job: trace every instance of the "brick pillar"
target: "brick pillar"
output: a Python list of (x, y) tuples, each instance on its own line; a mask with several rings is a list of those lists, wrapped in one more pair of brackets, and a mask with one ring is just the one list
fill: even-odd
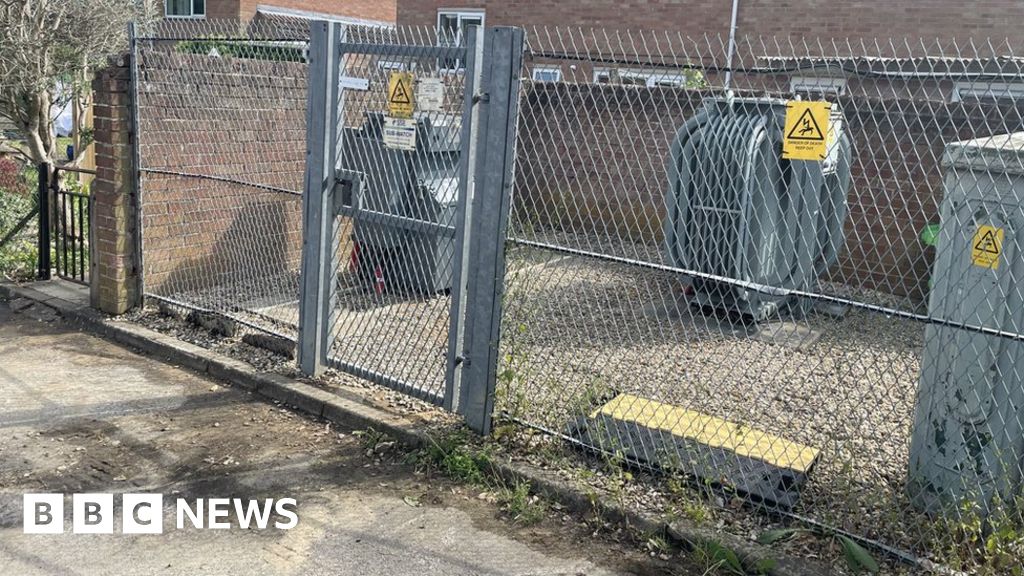
[(134, 184), (131, 121), (130, 59), (125, 55), (111, 59), (107, 68), (99, 72), (93, 82), (94, 99), (94, 140), (97, 174), (92, 186), (93, 215), (91, 223), (92, 249), (91, 305), (110, 314), (124, 313), (139, 303), (139, 273), (136, 256), (136, 213), (137, 192)]

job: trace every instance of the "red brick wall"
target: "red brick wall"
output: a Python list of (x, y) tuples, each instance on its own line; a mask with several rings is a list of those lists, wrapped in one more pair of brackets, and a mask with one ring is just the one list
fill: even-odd
[(91, 185), (92, 205), (90, 232), (90, 261), (91, 305), (108, 313), (120, 314), (134, 306), (138, 300), (138, 274), (134, 249), (137, 230), (135, 219), (136, 193), (133, 180), (130, 104), (130, 70), (128, 57), (122, 56), (112, 61), (109, 67), (99, 72), (93, 82), (94, 101), (93, 105), (96, 166), (97, 174)]
[(235, 17), (247, 20), (255, 15), (257, 6), (261, 5), (292, 9), (325, 14), (388, 22), (396, 22), (396, 0), (234, 0), (236, 4), (240, 3), (239, 15)]
[[(738, 26), (741, 34), (754, 35), (859, 38), (969, 38), (1022, 39), (1024, 35), (1019, 24), (1024, 18), (1024, 3), (1017, 0), (981, 0), (967, 3), (957, 0), (894, 1), (890, 0), (853, 0), (842, 2), (824, 2), (819, 0), (740, 0)], [(397, 19), (399, 24), (434, 25), (438, 8), (485, 8), (488, 25), (546, 25), (596, 27), (641, 30), (669, 30), (688, 36), (728, 34), (732, 3), (727, 0), (681, 2), (677, 0), (638, 0), (627, 2), (608, 0), (563, 1), (487, 0), (398, 0)]]
[(388, 22), (396, 22), (396, 0), (207, 0), (206, 18), (212, 20), (249, 20), (255, 15), (258, 6), (276, 7), (317, 13)]
[(240, 7), (240, 0), (207, 0), (206, 5), (206, 18), (212, 20), (235, 20), (239, 18)]

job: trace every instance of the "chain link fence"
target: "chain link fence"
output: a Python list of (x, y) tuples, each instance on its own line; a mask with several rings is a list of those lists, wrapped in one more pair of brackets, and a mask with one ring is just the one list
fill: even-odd
[[(1016, 132), (1022, 130), (1023, 72), (1011, 46), (987, 43), (807, 42), (546, 28), (530, 30), (519, 112), (515, 186), (508, 242), (496, 407), (501, 417), (549, 432), (600, 453), (654, 469), (682, 473), (713, 494), (738, 494), (759, 511), (823, 526), (911, 555), (952, 565), (1006, 571), (1021, 557), (1022, 378), (1015, 367), (1023, 323), (1016, 231), (1024, 222), (1016, 177), (1023, 172)], [(135, 39), (144, 290), (148, 297), (226, 316), (255, 329), (295, 340), (297, 333), (306, 135), (308, 21), (275, 17), (253, 23), (169, 21)], [(456, 44), (465, 32), (349, 26), (345, 41), (362, 46), (342, 59), (344, 105), (339, 127), (344, 171), (367, 174), (360, 212), (337, 215), (335, 305), (328, 319), (331, 365), (439, 403), (458, 352), (450, 346), (457, 138), (463, 117), (464, 63), (430, 54), (426, 48)], [(433, 110), (412, 120), (430, 126), (386, 126), (395, 72), (429, 83)], [(396, 197), (389, 178), (416, 183)], [(399, 151), (409, 137), (418, 139), (419, 151)], [(394, 142), (378, 147), (387, 127)], [(407, 46), (389, 56), (385, 46)]]
[(135, 39), (135, 86), (137, 110), (143, 268), (143, 281), (145, 296), (191, 309), (222, 314), (248, 327), (295, 340), (297, 331), (297, 307), (301, 246), (301, 194), (305, 160), (308, 23), (284, 18), (251, 22), (167, 20)]
[[(135, 40), (144, 290), (147, 297), (184, 308), (228, 318), (241, 326), (296, 341), (298, 334), (302, 242), (302, 188), (306, 168), (309, 20), (278, 16), (263, 16), (247, 24), (231, 21), (166, 21)], [(444, 390), (450, 299), (463, 75), (443, 73), (460, 65), (429, 54), (431, 47), (456, 44), (458, 39), (423, 28), (343, 25), (344, 41), (369, 49), (370, 53), (348, 52), (340, 64), (342, 78), (364, 83), (356, 87), (348, 83), (344, 108), (336, 126), (344, 146), (339, 169), (384, 174), (385, 182), (372, 181), (359, 199), (360, 210), (337, 215), (335, 307), (328, 320), (331, 344), (328, 353), (332, 366), (440, 404)], [(415, 72), (418, 84), (437, 81), (439, 109), (419, 117), (422, 155), (388, 152), (379, 142), (388, 110), (387, 89), (393, 72)], [(430, 225), (449, 229), (441, 240), (418, 229)], [(412, 179), (422, 184), (403, 197), (396, 185)], [(390, 56), (386, 48), (401, 45), (410, 49)]]
[[(1021, 263), (1015, 231), (1022, 222), (1020, 138), (999, 136), (1022, 131), (1022, 65), (1011, 46), (993, 43), (803, 42), (757, 38), (687, 38), (674, 34), (543, 28), (528, 31), (527, 80), (522, 98), (497, 397), (502, 416), (646, 467), (683, 473), (715, 494), (740, 494), (757, 509), (827, 527), (922, 557), (963, 567), (982, 563), (998, 572), (1019, 569), (1022, 554), (1021, 469), (1024, 386), (1015, 362), (1021, 351)], [(805, 103), (830, 101), (828, 110)]]

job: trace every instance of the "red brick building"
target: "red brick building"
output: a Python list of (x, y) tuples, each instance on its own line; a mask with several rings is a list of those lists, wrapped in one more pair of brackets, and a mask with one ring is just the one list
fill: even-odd
[(169, 18), (184, 18), (230, 20), (250, 20), (259, 13), (269, 13), (311, 18), (336, 17), (382, 23), (394, 23), (396, 18), (396, 0), (164, 0), (164, 15)]
[[(835, 37), (842, 38), (1011, 38), (1024, 38), (1019, 24), (1024, 18), (1024, 3), (1017, 0), (980, 0), (965, 3), (959, 0), (853, 0), (825, 2), (821, 0), (738, 0), (737, 33), (745, 35)], [(424, 25), (438, 23), (439, 13), (482, 10), (489, 25), (564, 26), (600, 27), (639, 30), (670, 30), (687, 36), (728, 35), (732, 13), (730, 0), (622, 0), (538, 1), (506, 0), (397, 0), (397, 24)]]

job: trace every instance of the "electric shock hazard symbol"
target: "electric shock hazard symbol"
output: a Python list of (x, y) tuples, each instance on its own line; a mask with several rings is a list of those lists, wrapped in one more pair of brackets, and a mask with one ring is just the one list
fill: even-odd
[(390, 73), (388, 85), (388, 103), (389, 115), (400, 118), (411, 118), (414, 111), (413, 88), (413, 74), (409, 72), (394, 71)]
[(1004, 236), (1004, 229), (985, 225), (980, 225), (977, 230), (972, 241), (972, 261), (973, 265), (994, 270), (998, 269)]
[(785, 120), (783, 146), (783, 158), (791, 160), (824, 160), (827, 154), (828, 136), (828, 127), (831, 104), (823, 101), (812, 102), (796, 101), (790, 101), (787, 105), (787, 111)]

